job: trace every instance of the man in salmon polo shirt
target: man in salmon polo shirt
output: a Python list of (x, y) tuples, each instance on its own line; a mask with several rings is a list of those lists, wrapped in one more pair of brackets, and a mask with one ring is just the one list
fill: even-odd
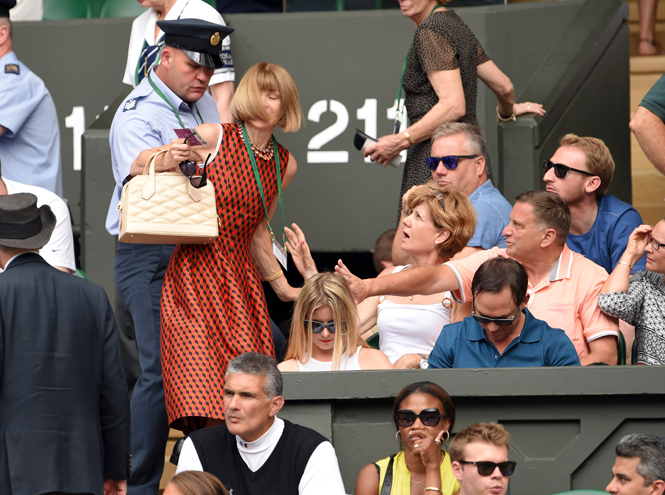
[(451, 290), (457, 302), (465, 302), (472, 298), (471, 285), (475, 272), (482, 263), (489, 259), (500, 256), (513, 258), (522, 263), (528, 274), (529, 311), (538, 319), (546, 321), (551, 327), (563, 329), (574, 344), (582, 365), (601, 363), (613, 365), (617, 363), (616, 340), (618, 336), (617, 320), (602, 313), (598, 307), (598, 297), (601, 287), (608, 276), (604, 269), (568, 248), (566, 241), (571, 222), (570, 211), (565, 201), (558, 194), (546, 191), (529, 191), (519, 195), (510, 215), (510, 224), (503, 230), (507, 246), (504, 250), (497, 247), (476, 253), (466, 258), (436, 266), (421, 267), (374, 279), (361, 280), (351, 274), (340, 260), (336, 269), (348, 280), (357, 301), (378, 294), (396, 295), (429, 294)]

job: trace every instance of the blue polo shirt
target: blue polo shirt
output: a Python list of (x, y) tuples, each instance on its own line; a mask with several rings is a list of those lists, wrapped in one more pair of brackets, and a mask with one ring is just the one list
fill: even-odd
[[(597, 202), (598, 210), (596, 219), (592, 227), (587, 233), (580, 235), (568, 235), (566, 243), (571, 250), (579, 253), (604, 268), (609, 274), (613, 271), (620, 260), (626, 248), (629, 236), (635, 228), (643, 223), (641, 216), (632, 206), (611, 195), (605, 195)], [(646, 270), (646, 254), (633, 267), (632, 273)]]
[(580, 361), (574, 345), (562, 330), (552, 328), (544, 321), (536, 318), (525, 308), (526, 320), (522, 331), (500, 355), (493, 343), (488, 340), (481, 325), (471, 317), (467, 317), (463, 321), (445, 326), (440, 334), (432, 351), (429, 356), (429, 368), (497, 368), (520, 367), (539, 367), (580, 365)]

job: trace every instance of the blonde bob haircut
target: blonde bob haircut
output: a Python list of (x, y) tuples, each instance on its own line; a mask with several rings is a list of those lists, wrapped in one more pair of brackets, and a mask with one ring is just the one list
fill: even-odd
[[(430, 217), (436, 229), (444, 229), (450, 232), (450, 236), (442, 243), (435, 245), (441, 257), (447, 261), (463, 249), (474, 235), (476, 222), (476, 211), (464, 193), (439, 187), (433, 180), (427, 183), (415, 189), (408, 197), (407, 206), (409, 215), (416, 206), (424, 204), (427, 208)], [(444, 211), (438, 198), (439, 194), (445, 207)]]
[[(304, 363), (308, 361), (312, 355), (313, 338), (312, 321), (314, 311), (322, 307), (328, 306), (332, 309), (335, 326), (332, 366), (332, 370), (339, 370), (343, 357), (353, 354), (358, 346), (368, 347), (358, 334), (359, 320), (354, 300), (348, 284), (342, 276), (336, 273), (324, 272), (313, 276), (303, 286), (295, 306), (291, 326), (288, 347), (284, 360), (295, 359)], [(308, 320), (308, 324), (305, 328), (304, 320)]]
[(281, 114), (277, 124), (286, 132), (295, 132), (300, 128), (302, 115), (297, 88), (290, 74), (282, 67), (276, 64), (270, 64), (266, 62), (260, 62), (249, 69), (240, 82), (235, 92), (231, 106), (232, 117), (236, 120), (242, 122), (254, 119), (261, 119), (269, 122), (271, 118), (266, 110), (261, 98), (262, 91), (275, 91), (280, 94), (281, 102)]

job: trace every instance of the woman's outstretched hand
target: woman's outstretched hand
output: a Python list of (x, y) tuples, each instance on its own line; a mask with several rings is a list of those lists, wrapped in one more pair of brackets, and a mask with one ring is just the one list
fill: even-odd
[(335, 271), (341, 275), (342, 275), (349, 285), (356, 303), (357, 304), (365, 300), (368, 294), (367, 287), (366, 288), (367, 282), (353, 275), (340, 259), (335, 267)]
[(287, 241), (287, 247), (298, 270), (306, 281), (318, 272), (316, 265), (312, 257), (303, 232), (295, 223), (292, 223), (293, 230), (285, 226)]

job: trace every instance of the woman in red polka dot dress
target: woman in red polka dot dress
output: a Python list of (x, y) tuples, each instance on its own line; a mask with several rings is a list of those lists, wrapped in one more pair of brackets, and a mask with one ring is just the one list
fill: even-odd
[[(172, 169), (183, 161), (192, 160), (202, 163), (210, 152), (211, 158), (206, 170), (207, 178), (215, 187), (217, 210), (220, 220), (220, 234), (215, 242), (207, 245), (178, 245), (170, 260), (163, 286), (161, 308), (161, 334), (162, 366), (168, 419), (171, 427), (187, 432), (221, 423), (223, 416), (223, 387), (228, 362), (240, 354), (250, 351), (274, 355), (271, 327), (261, 280), (268, 280), (281, 300), (295, 300), (299, 290), (288, 285), (273, 251), (273, 243), (266, 218), (266, 207), (271, 217), (279, 205), (279, 182), (284, 189), (296, 173), (296, 161), (272, 136), (275, 127), (280, 126), (286, 131), (296, 131), (300, 128), (301, 112), (297, 90), (291, 76), (280, 66), (263, 62), (250, 68), (238, 86), (232, 105), (232, 113), (238, 124), (203, 124), (196, 129), (209, 144), (192, 148), (181, 140), (173, 142), (156, 166), (160, 170)], [(276, 219), (276, 243), (281, 239), (279, 212)]]

